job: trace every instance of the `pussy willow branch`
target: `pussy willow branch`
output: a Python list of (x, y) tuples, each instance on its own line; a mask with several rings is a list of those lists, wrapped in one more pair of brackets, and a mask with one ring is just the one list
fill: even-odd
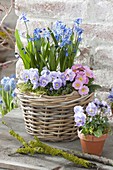
[[(15, 46), (15, 43), (12, 37), (6, 29), (4, 28), (3, 24), (8, 15), (10, 14), (14, 6), (14, 0), (11, 0), (11, 4), (8, 10), (7, 9), (4, 5), (1, 4), (4, 9), (5, 14), (0, 23), (0, 27), (2, 30), (8, 37), (11, 41), (14, 46)], [(9, 48), (8, 47), (8, 49), (9, 49)]]

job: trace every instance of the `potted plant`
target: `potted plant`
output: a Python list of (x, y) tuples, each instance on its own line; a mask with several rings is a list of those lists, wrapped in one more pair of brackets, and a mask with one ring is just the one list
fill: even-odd
[(110, 125), (108, 120), (108, 116), (110, 113), (110, 107), (107, 103), (106, 101), (100, 101), (100, 100), (96, 98), (91, 102), (89, 103), (85, 109), (81, 106), (75, 106), (74, 109), (75, 114), (74, 115), (74, 119), (77, 127), (79, 127), (78, 134), (78, 136), (80, 139), (81, 144), (83, 152), (85, 152), (90, 154), (99, 155), (99, 157), (102, 153), (103, 148), (104, 144), (105, 141), (108, 136), (108, 134), (110, 131), (111, 130)]
[(113, 88), (112, 88), (109, 93), (108, 98), (111, 108), (111, 111), (113, 115)]
[(21, 73), (21, 77), (22, 83), (18, 83), (18, 96), (21, 101), (22, 109), (24, 113), (24, 118), (27, 132), (33, 135), (38, 135), (39, 138), (47, 140), (57, 141), (68, 140), (72, 140), (76, 138), (76, 128), (74, 127), (73, 112), (73, 108), (76, 103), (86, 104), (92, 100), (94, 89), (100, 86), (93, 84), (95, 77), (93, 72), (88, 66), (84, 66), (81, 64), (75, 64), (75, 59), (78, 55), (79, 50), (79, 46), (81, 42), (83, 29), (80, 27), (81, 19), (75, 20), (72, 28), (68, 27), (61, 21), (57, 21), (52, 24), (51, 28), (35, 28), (32, 35), (29, 34), (27, 24), (28, 20), (24, 13), (20, 19), (24, 21), (26, 28), (26, 35), (24, 34), (27, 41), (27, 45), (24, 45), (21, 40), (21, 37), (18, 30), (16, 30), (15, 34), (17, 46), (19, 50), (20, 57), (22, 60), (24, 65), (24, 69)]

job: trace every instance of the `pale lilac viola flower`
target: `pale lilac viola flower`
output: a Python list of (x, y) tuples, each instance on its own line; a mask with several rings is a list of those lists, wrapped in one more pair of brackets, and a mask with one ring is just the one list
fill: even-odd
[(102, 100), (101, 103), (101, 104), (103, 107), (107, 107), (108, 103), (107, 105), (107, 102)]
[(41, 87), (46, 87), (44, 86), (48, 85), (49, 81), (47, 76), (42, 76), (44, 75), (40, 76), (39, 81)]
[(25, 71), (24, 69), (21, 75), (22, 80), (26, 83), (30, 80), (30, 74), (29, 70), (25, 69)]
[(53, 80), (52, 85), (53, 83), (53, 89), (56, 90), (58, 90), (61, 86), (62, 88), (62, 80), (60, 78), (56, 78), (58, 79)]
[(101, 103), (99, 99), (97, 98), (96, 97), (93, 101), (94, 104), (99, 108)]
[(80, 95), (87, 95), (89, 92), (89, 88), (87, 86), (83, 85), (79, 90), (80, 91), (78, 91)]
[(30, 74), (35, 72), (35, 73), (39, 74), (38, 69), (36, 68), (31, 68), (29, 69), (30, 73)]
[(60, 72), (60, 77), (62, 81), (63, 86), (67, 85), (66, 84), (66, 77), (63, 71), (61, 74)]
[(47, 77), (50, 73), (50, 69), (49, 71), (45, 66), (41, 72), (41, 75), (47, 75)]
[(77, 114), (83, 112), (84, 112), (84, 110), (82, 106), (75, 106), (74, 109), (74, 113)]
[(88, 115), (93, 117), (94, 116), (97, 114), (98, 110), (97, 106), (92, 102), (90, 102), (86, 108), (86, 111)]
[(109, 115), (111, 111), (111, 107), (108, 105), (107, 105), (104, 110), (104, 114), (107, 115), (108, 114)]
[(64, 73), (66, 77), (66, 81), (67, 80), (72, 82), (74, 80), (75, 76), (75, 73), (71, 70), (73, 69), (68, 69), (70, 68), (66, 69)]
[(30, 75), (30, 80), (32, 84), (37, 84), (37, 83), (39, 80), (39, 74), (36, 72), (31, 72)]
[(35, 83), (33, 85), (33, 90), (34, 90), (40, 86), (39, 82)]
[(72, 83), (72, 87), (77, 90), (81, 88), (82, 88), (83, 84), (82, 81), (78, 80), (76, 80)]
[(74, 120), (76, 124), (76, 126), (80, 127), (85, 125), (86, 121), (86, 115), (82, 112), (79, 113), (74, 115)]
[(50, 76), (52, 79), (52, 81), (56, 79), (60, 78), (60, 72), (52, 71), (50, 72)]
[[(109, 95), (108, 96), (109, 101), (110, 99), (110, 102), (113, 102), (113, 91), (111, 90)], [(112, 89), (113, 89), (113, 88), (112, 87)]]

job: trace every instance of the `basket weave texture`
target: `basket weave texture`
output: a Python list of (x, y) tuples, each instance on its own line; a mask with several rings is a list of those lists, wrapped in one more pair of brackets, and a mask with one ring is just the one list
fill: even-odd
[(39, 136), (38, 137), (38, 138), (46, 141), (55, 141), (53, 142), (60, 141), (70, 141), (74, 140), (78, 138), (77, 131), (77, 127), (75, 126), (74, 117), (74, 112), (73, 110), (74, 106), (79, 105), (84, 106), (88, 104), (92, 99), (94, 95), (95, 94), (91, 93), (92, 94), (81, 97), (75, 90), (73, 93), (67, 95), (61, 96), (45, 96), (47, 95), (35, 96), (37, 95), (31, 93), (27, 94), (25, 93), (21, 93), (18, 89), (17, 93), (18, 99), (19, 97), (21, 107), (24, 114), (25, 128), (28, 134)]

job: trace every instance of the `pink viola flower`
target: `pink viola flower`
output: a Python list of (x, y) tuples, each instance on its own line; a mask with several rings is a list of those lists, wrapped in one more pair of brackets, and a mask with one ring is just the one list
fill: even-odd
[(77, 74), (76, 79), (81, 81), (84, 85), (86, 81), (86, 74), (85, 76), (83, 72), (81, 72)]
[(75, 72), (77, 72), (77, 70), (83, 68), (82, 64), (76, 64), (72, 66), (71, 69)]
[(86, 77), (86, 80), (84, 84), (88, 84), (89, 83), (89, 79), (90, 78)]
[(84, 71), (87, 77), (92, 78), (94, 78), (94, 74), (92, 70), (87, 66), (84, 66), (85, 71), (84, 69)]
[(89, 88), (88, 87), (84, 85), (84, 86), (81, 87), (78, 92), (79, 92), (80, 95), (87, 95), (89, 91)]
[(68, 69), (70, 68), (66, 69), (64, 73), (66, 77), (66, 80), (68, 80), (72, 82), (74, 80), (75, 76), (75, 73), (71, 70), (73, 69)]
[(81, 88), (82, 88), (83, 84), (82, 81), (78, 80), (76, 80), (72, 83), (72, 87), (77, 90)]

